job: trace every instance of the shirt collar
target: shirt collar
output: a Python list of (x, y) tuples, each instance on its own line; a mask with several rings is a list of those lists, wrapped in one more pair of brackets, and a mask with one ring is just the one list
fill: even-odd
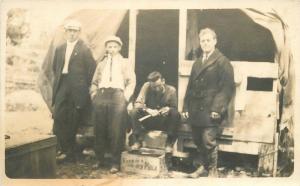
[(207, 60), (211, 54), (215, 51), (215, 49), (213, 50), (207, 54), (205, 54), (207, 55), (203, 54), (203, 57), (207, 56), (206, 57)]
[(68, 47), (69, 46), (73, 46), (74, 47), (78, 41), (79, 40), (77, 40), (72, 42), (68, 41), (67, 42)]
[(123, 59), (122, 55), (119, 53), (114, 56), (112, 58), (113, 61), (119, 61)]

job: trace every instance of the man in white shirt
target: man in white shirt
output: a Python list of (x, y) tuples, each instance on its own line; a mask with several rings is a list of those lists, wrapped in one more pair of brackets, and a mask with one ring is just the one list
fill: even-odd
[(121, 56), (120, 51), (122, 46), (122, 42), (120, 38), (115, 36), (110, 36), (104, 41), (106, 53), (105, 58), (98, 64), (95, 72), (90, 90), (91, 97), (93, 105), (94, 113), (95, 149), (98, 161), (92, 168), (98, 168), (103, 165), (106, 143), (112, 155), (112, 163), (110, 171), (111, 173), (115, 173), (119, 171), (121, 154), (125, 143), (126, 124), (128, 115), (127, 114), (127, 104), (134, 91), (136, 79), (134, 70), (128, 60), (127, 60)]
[(54, 119), (53, 132), (57, 137), (58, 145), (58, 152), (57, 161), (75, 161), (75, 139), (78, 128), (84, 119), (85, 115), (84, 113), (90, 104), (89, 88), (96, 64), (91, 51), (81, 39), (79, 39), (81, 28), (81, 24), (75, 20), (68, 20), (64, 26), (66, 37), (66, 42), (56, 48), (53, 61), (53, 68), (54, 80), (53, 87), (52, 106), (54, 107), (53, 118)]

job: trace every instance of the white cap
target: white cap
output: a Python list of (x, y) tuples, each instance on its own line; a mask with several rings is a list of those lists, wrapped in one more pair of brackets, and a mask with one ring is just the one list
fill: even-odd
[(105, 46), (108, 42), (117, 42), (121, 47), (123, 44), (120, 38), (116, 36), (110, 36), (106, 38), (104, 42)]
[(64, 27), (66, 30), (69, 29), (76, 30), (80, 30), (81, 28), (81, 23), (79, 21), (75, 20), (68, 20), (68, 22), (67, 20), (64, 26)]

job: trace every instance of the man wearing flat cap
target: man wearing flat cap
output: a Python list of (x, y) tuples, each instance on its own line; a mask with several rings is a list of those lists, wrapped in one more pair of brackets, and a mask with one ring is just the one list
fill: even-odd
[(128, 114), (127, 111), (127, 104), (133, 93), (136, 83), (135, 71), (129, 61), (121, 56), (120, 51), (122, 46), (122, 42), (120, 38), (116, 36), (109, 36), (104, 43), (106, 52), (106, 56), (104, 58), (97, 66), (91, 85), (90, 92), (93, 105), (94, 113), (95, 150), (98, 161), (92, 168), (98, 168), (102, 166), (104, 161), (104, 154), (106, 150), (105, 148), (107, 143), (112, 155), (112, 163), (110, 171), (111, 173), (115, 173), (119, 171), (120, 165), (121, 153), (123, 149), (125, 141), (126, 126)]
[(81, 23), (75, 20), (68, 20), (64, 26), (66, 39), (66, 42), (56, 48), (53, 63), (54, 82), (53, 87), (52, 105), (54, 106), (54, 111), (53, 116), (54, 120), (53, 133), (57, 136), (59, 153), (58, 152), (57, 160), (62, 161), (75, 161), (75, 139), (77, 131), (84, 117), (83, 113), (88, 107), (90, 103), (89, 89), (96, 64), (91, 51), (83, 41), (79, 37), (81, 30)]

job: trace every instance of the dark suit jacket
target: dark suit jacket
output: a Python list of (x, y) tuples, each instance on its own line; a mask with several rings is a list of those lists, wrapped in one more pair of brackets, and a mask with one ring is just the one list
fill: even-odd
[(210, 117), (210, 112), (215, 112), (219, 113), (223, 118), (226, 114), (228, 104), (231, 99), (233, 95), (235, 90), (234, 81), (234, 77), (233, 68), (228, 59), (217, 49), (209, 56), (209, 58), (203, 65), (202, 60), (202, 56), (196, 60), (192, 67), (191, 74), (188, 84), (184, 102), (184, 106), (183, 110), (189, 112), (189, 121), (191, 125), (198, 126), (213, 126), (217, 125), (222, 121), (213, 121)]
[(148, 82), (146, 82), (142, 87), (138, 96), (135, 102), (135, 108), (145, 108), (145, 107), (153, 109), (159, 109), (163, 107), (167, 106), (176, 110), (177, 110), (177, 95), (176, 90), (173, 86), (165, 84), (165, 92), (160, 96), (158, 96), (155, 92), (150, 90), (150, 83)]
[[(74, 47), (73, 51), (70, 57), (68, 72), (68, 76), (70, 80), (72, 96), (76, 107), (84, 107), (88, 103), (89, 99), (89, 89), (93, 75), (96, 65), (95, 61), (93, 57), (90, 49), (86, 46), (82, 40), (78, 40), (78, 41)], [(53, 64), (53, 70), (55, 78), (54, 79), (53, 90), (52, 105), (54, 105), (56, 99), (61, 99), (56, 97), (59, 87), (61, 79), (62, 71), (64, 65), (66, 49), (67, 43), (65, 43), (60, 46), (56, 48)]]

